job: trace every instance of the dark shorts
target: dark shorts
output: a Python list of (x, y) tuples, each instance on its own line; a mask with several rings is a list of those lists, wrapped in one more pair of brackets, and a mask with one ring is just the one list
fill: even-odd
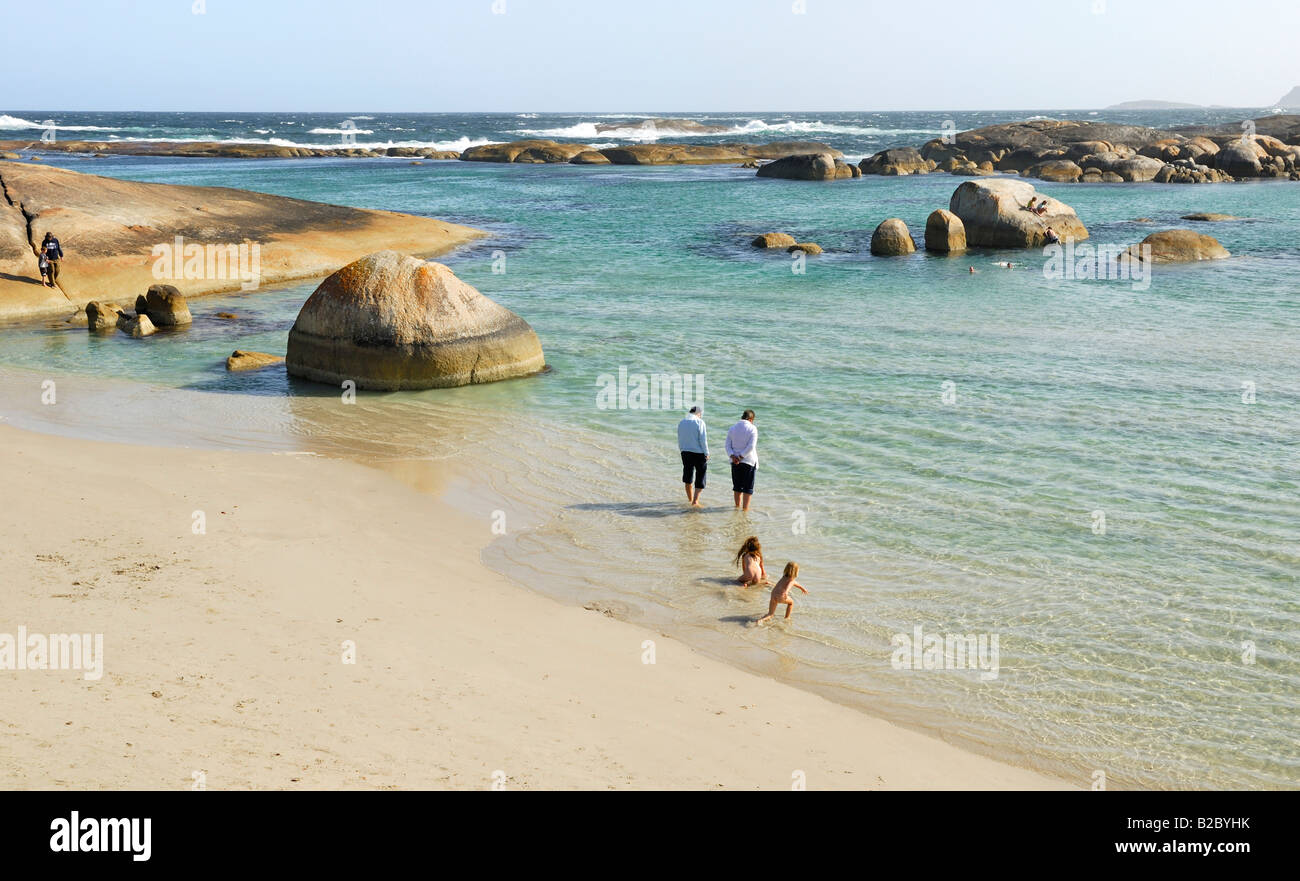
[(680, 451), (683, 465), (682, 482), (686, 484), (694, 483), (695, 487), (702, 489), (706, 486), (707, 456), (702, 453)]
[(753, 466), (743, 463), (731, 464), (733, 492), (753, 495), (757, 466)]

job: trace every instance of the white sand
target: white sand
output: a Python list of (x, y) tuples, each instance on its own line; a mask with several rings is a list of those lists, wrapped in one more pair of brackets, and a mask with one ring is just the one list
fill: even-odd
[[(0, 455), (6, 463), (0, 550), (3, 592), (0, 632), (103, 633), (105, 670), (99, 682), (67, 670), (0, 671), (5, 748), (0, 788), (187, 789), (201, 770), (210, 789), (315, 788), (491, 788), (494, 771), (503, 771), (507, 789), (593, 788), (789, 789), (798, 770), (810, 789), (1061, 788), (1064, 783), (969, 753), (789, 686), (728, 667), (657, 633), (539, 596), (486, 569), (478, 559), (491, 530), (386, 475), (359, 465), (308, 457), (131, 447), (42, 436), (0, 426)], [(356, 641), (357, 663), (342, 664), (342, 641)], [(642, 664), (642, 642), (656, 641), (656, 664)], [(196, 509), (206, 514), (206, 535), (191, 531)]]

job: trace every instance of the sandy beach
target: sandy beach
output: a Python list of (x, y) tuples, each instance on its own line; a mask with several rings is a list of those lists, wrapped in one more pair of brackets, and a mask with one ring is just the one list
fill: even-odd
[[(93, 682), (74, 670), (7, 670), (0, 674), (0, 700), (6, 708), (7, 760), (0, 768), (0, 786), (7, 789), (189, 789), (201, 781), (208, 789), (487, 789), (503, 781), (506, 789), (789, 789), (802, 772), (808, 789), (1066, 789), (1067, 783), (972, 754), (789, 686), (733, 669), (662, 635), (580, 608), (562, 606), (488, 570), (478, 559), (491, 527), (384, 473), (353, 463), (306, 456), (145, 448), (38, 435), (0, 425), (0, 453), (9, 463), (0, 555), (6, 590), (4, 633), (103, 633), (103, 677)], [(654, 641), (655, 664), (643, 663), (644, 641)], [(344, 663), (345, 640), (355, 643), (355, 664)], [(193, 530), (201, 510), (205, 531)]]

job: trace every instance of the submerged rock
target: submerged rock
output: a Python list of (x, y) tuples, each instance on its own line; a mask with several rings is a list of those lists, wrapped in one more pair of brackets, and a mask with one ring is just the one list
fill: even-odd
[(1232, 255), (1213, 237), (1190, 230), (1177, 229), (1160, 231), (1147, 236), (1142, 242), (1129, 248), (1124, 256), (1144, 260), (1144, 247), (1150, 247), (1150, 263), (1192, 262), (1204, 260), (1224, 259)]
[(917, 250), (915, 243), (904, 221), (897, 218), (890, 218), (881, 223), (874, 231), (871, 239), (870, 248), (871, 254), (878, 256), (899, 256), (913, 253)]
[(787, 249), (798, 244), (792, 235), (784, 233), (773, 232), (760, 235), (753, 239), (751, 243), (754, 247), (767, 249), (778, 248)]
[(236, 350), (227, 358), (226, 365), (227, 371), (235, 372), (259, 369), (284, 362), (285, 358), (264, 353), (240, 350)]
[(525, 321), (456, 277), (446, 266), (383, 250), (347, 265), (326, 279), (304, 304), (289, 334), (286, 364), (289, 374), (335, 385), (351, 379), (357, 388), (384, 390), (438, 388), (490, 382), (533, 374), (546, 367), (538, 336)]
[(1071, 207), (1056, 199), (1040, 197), (1049, 206), (1045, 216), (1039, 216), (1026, 209), (1030, 199), (1038, 196), (1033, 186), (1026, 181), (1001, 178), (963, 182), (955, 191), (950, 201), (950, 210), (960, 218), (965, 228), (968, 245), (983, 247), (1004, 248), (1037, 248), (1047, 244), (1047, 229), (1052, 228), (1061, 240), (1071, 237), (1077, 240), (1088, 239), (1088, 232)]
[(787, 248), (787, 253), (801, 252), (808, 255), (818, 255), (823, 253), (823, 249), (818, 244), (809, 242), (805, 242), (792, 245)]
[(1205, 222), (1213, 222), (1232, 221), (1242, 219), (1233, 215), (1207, 212), (1192, 213), (1194, 214), (1183, 215), (1181, 219), (1192, 221)]
[(967, 246), (965, 229), (962, 220), (950, 211), (943, 209), (937, 209), (928, 216), (925, 232), (925, 250), (946, 253), (965, 251)]

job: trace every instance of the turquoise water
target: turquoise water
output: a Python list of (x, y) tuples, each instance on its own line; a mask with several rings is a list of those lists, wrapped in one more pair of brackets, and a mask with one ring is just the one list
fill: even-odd
[[(194, 302), (195, 328), (142, 341), (30, 326), (0, 332), (0, 361), (12, 367), (3, 405), (10, 422), (91, 435), (321, 450), (373, 457), (466, 459), (485, 488), (465, 502), (485, 519), (501, 509), (512, 526), (484, 558), (534, 588), (676, 634), (703, 650), (973, 748), (1086, 785), (1102, 769), (1112, 787), (1294, 787), (1300, 784), (1300, 504), (1298, 493), (1300, 192), (1296, 184), (1038, 186), (1074, 206), (1098, 243), (1127, 245), (1195, 210), (1235, 214), (1247, 220), (1205, 225), (1235, 256), (1209, 266), (1159, 267), (1145, 291), (1125, 282), (1044, 279), (1039, 251), (876, 259), (866, 253), (871, 231), (885, 217), (903, 217), (916, 235), (962, 179), (945, 175), (814, 184), (760, 180), (742, 169), (503, 166), (453, 162), (148, 160), (96, 159), (93, 171), (137, 180), (227, 185), (348, 204), (434, 215), (482, 227), (493, 237), (442, 259), (466, 280), (533, 323), (553, 369), (536, 379), (444, 392), (363, 396), (355, 412), (340, 409), (330, 388), (291, 383), (279, 372), (227, 376), (221, 362), (236, 347), (283, 353), (287, 328), (314, 283)], [(715, 462), (703, 512), (683, 511), (674, 430), (679, 411), (600, 409), (599, 377), (623, 367), (632, 373), (701, 374)], [(793, 621), (758, 630), (744, 625), (767, 601), (725, 585), (734, 548), (751, 532), (763, 539), (771, 571), (794, 559), (812, 595), (798, 601)], [(897, 670), (890, 664), (892, 635), (924, 632), (998, 635), (1001, 655), (996, 680), (969, 670)], [(757, 410), (762, 464), (750, 518), (733, 513), (721, 445), (726, 428), (746, 406)], [(754, 233), (784, 230), (827, 249), (795, 275), (790, 258), (750, 248)], [(83, 404), (55, 412), (34, 405), (33, 377), (59, 376)], [(86, 171), (93, 163), (66, 158), (56, 163)], [(235, 322), (210, 318), (221, 309), (241, 314)]]

